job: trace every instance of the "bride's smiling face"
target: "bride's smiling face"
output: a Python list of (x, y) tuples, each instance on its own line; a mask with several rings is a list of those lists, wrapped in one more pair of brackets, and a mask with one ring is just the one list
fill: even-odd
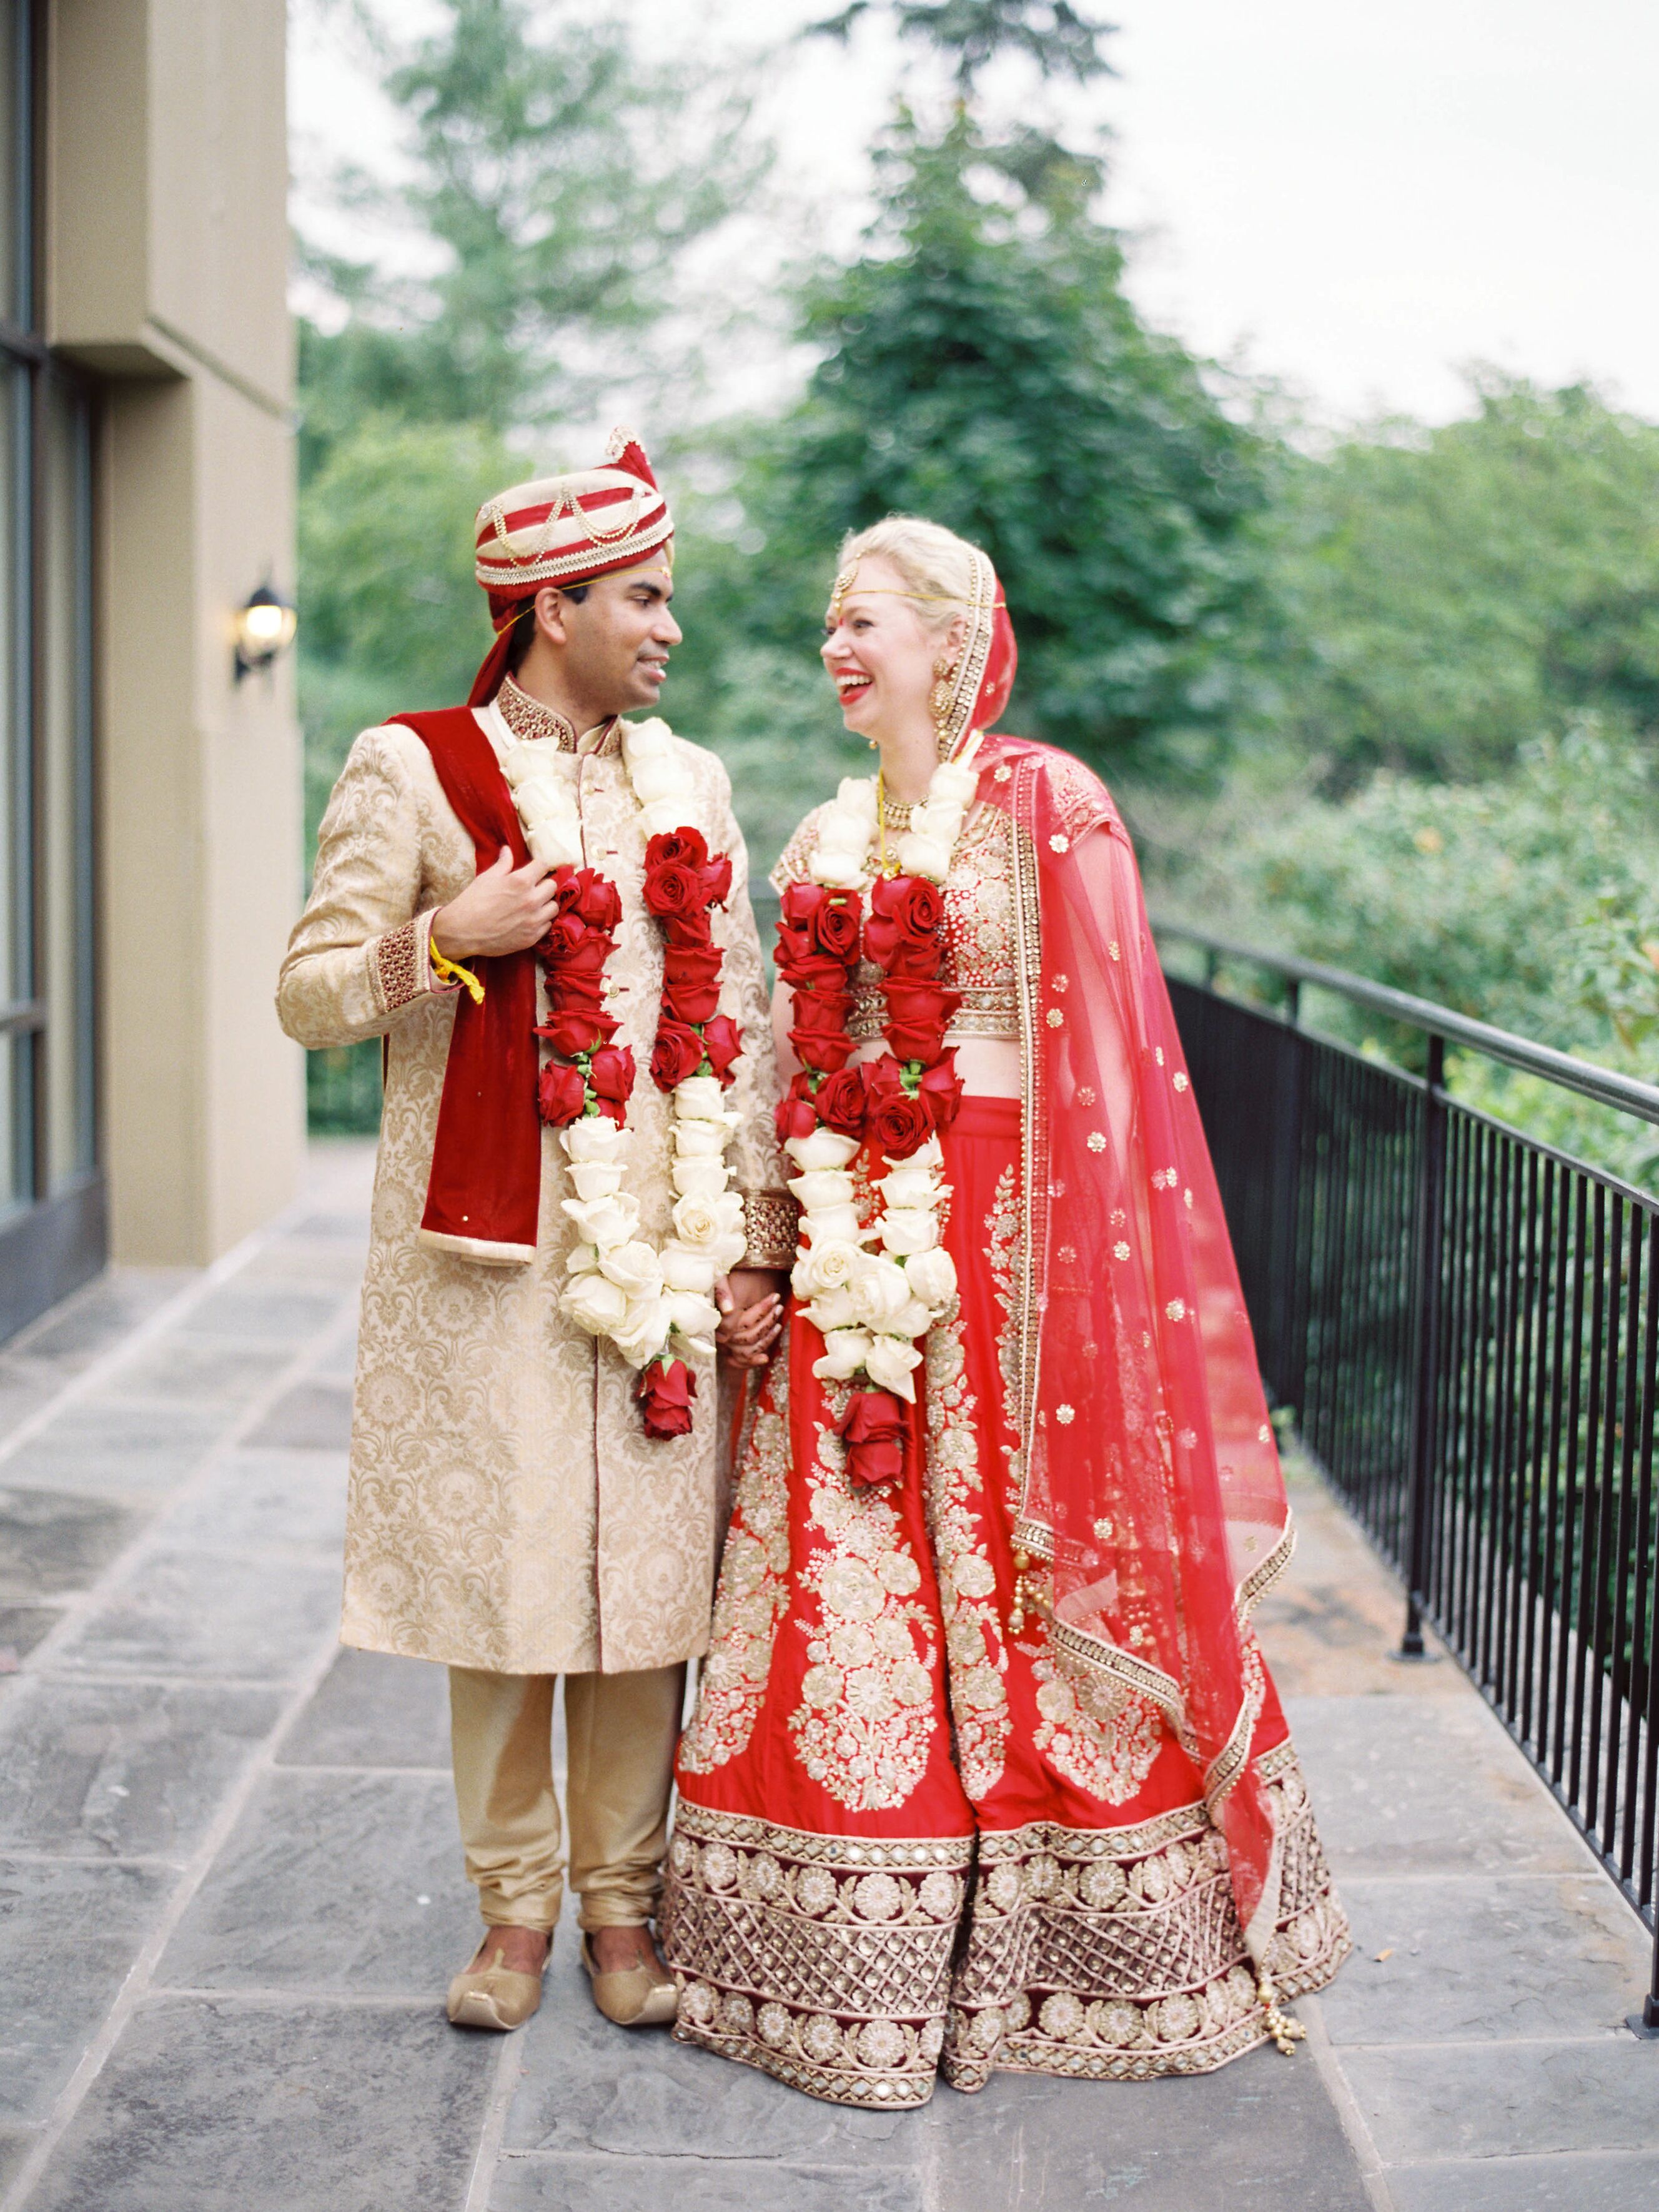
[(944, 643), (923, 625), (902, 572), (884, 557), (869, 555), (858, 562), (854, 585), (828, 615), (821, 658), (838, 694), (846, 728), (872, 739), (921, 719), (925, 725), (935, 663)]

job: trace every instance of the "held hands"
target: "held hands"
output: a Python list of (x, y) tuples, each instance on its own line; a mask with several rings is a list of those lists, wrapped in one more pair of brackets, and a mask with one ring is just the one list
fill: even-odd
[(723, 1317), (715, 1333), (715, 1342), (729, 1366), (743, 1370), (767, 1365), (783, 1325), (782, 1287), (786, 1278), (776, 1271), (737, 1267), (715, 1290), (715, 1300)]
[(515, 870), (509, 848), (504, 847), (491, 866), (477, 874), (459, 895), (437, 912), (432, 923), (431, 943), (442, 957), (453, 961), (515, 952), (535, 945), (545, 933), (554, 913), (555, 895), (550, 870), (534, 860)]

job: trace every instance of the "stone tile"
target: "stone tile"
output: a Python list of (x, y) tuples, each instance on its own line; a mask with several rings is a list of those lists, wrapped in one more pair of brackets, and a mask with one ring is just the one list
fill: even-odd
[(0, 1601), (23, 1601), (88, 1589), (143, 1522), (142, 1516), (106, 1500), (0, 1486)]
[(908, 2164), (916, 2154), (915, 2115), (853, 2110), (813, 2100), (754, 2069), (675, 2042), (666, 2032), (620, 2032), (597, 2014), (579, 1960), (577, 1934), (568, 1916), (559, 1932), (541, 2010), (522, 2034), (523, 2079), (510, 2107), (504, 2141), (508, 2148), (548, 2153), (709, 2160), (762, 2155), (796, 2165), (868, 2168)]
[(177, 1876), (171, 1869), (66, 1862), (22, 1862), (0, 1858), (0, 2124), (40, 2125), (104, 2018), (148, 1932), (160, 1914)]
[(314, 1450), (346, 1450), (351, 1438), (352, 1394), (349, 1384), (307, 1379), (287, 1392), (271, 1406), (246, 1439), (251, 1446), (296, 1448)]
[(1339, 1878), (1395, 1873), (1582, 1871), (1586, 1866), (1585, 1847), (1534, 1777), (1520, 1753), (1475, 1698), (1423, 1699), (1360, 1696), (1289, 1698), (1286, 1711), (1313, 1790), (1322, 1841)]
[(17, 1360), (49, 1364), (63, 1377), (81, 1370), (142, 1323), (198, 1276), (199, 1271), (187, 1268), (147, 1269), (125, 1267), (111, 1269), (44, 1315), (10, 1341), (7, 1352)]
[(192, 1338), (186, 1328), (168, 1333), (119, 1368), (117, 1378), (121, 1394), (129, 1399), (202, 1403), (210, 1401), (240, 1406), (269, 1385), (294, 1356), (289, 1346), (256, 1342), (238, 1345)]
[(102, 1395), (67, 1407), (39, 1435), (22, 1446), (4, 1462), (4, 1479), (16, 1487), (139, 1498), (176, 1488), (191, 1474), (234, 1419), (234, 1408), (210, 1404), (180, 1403), (164, 1407)]
[(64, 1682), (35, 1676), (22, 1680), (0, 1712), (0, 1847), (88, 1856), (185, 1857), (194, 1848), (232, 1782), (279, 1717), (282, 1698), (277, 1692)]
[(0, 2129), (0, 2191), (8, 2186), (37, 2139), (36, 2133)]
[(334, 1339), (315, 1363), (312, 1372), (319, 1377), (351, 1382), (356, 1373), (357, 1350), (357, 1332), (354, 1328), (348, 1334)]
[(278, 1772), (266, 1778), (243, 1814), (167, 1949), (157, 1978), (167, 1987), (297, 1990), (438, 1998), (477, 1942), (476, 1906), (463, 1875), (452, 1786), (447, 1778), (395, 1775), (325, 1776)]
[(346, 1462), (344, 1453), (239, 1449), (226, 1454), (204, 1482), (167, 1514), (159, 1532), (163, 1541), (178, 1546), (269, 1553), (284, 1548), (324, 1552), (333, 1560), (341, 1554), (345, 1525)]
[(500, 2039), (458, 2036), (435, 2011), (172, 2000), (147, 2003), (135, 2014), (30, 2199), (30, 2212), (459, 2212), (464, 2201)]
[(1330, 2035), (1338, 2045), (1460, 2041), (1464, 2039), (1591, 2035), (1619, 2027), (1644, 1984), (1648, 1948), (1639, 1923), (1604, 1876), (1592, 1868), (1581, 1875), (1518, 1880), (1479, 1877), (1461, 1881), (1346, 1880), (1340, 1891), (1354, 1930), (1356, 1955), (1320, 2001)]
[(312, 1664), (319, 1640), (338, 1620), (339, 1576), (331, 1568), (284, 1560), (254, 1561), (202, 1552), (178, 1550), (157, 1553), (144, 1559), (133, 1574), (53, 1656), (58, 1672), (140, 1673), (276, 1681), (291, 1680)]
[(368, 1252), (368, 1224), (365, 1218), (358, 1235), (288, 1236), (256, 1255), (237, 1275), (238, 1283), (286, 1286), (316, 1291), (356, 1291)]
[(872, 2172), (744, 2157), (518, 2156), (500, 2162), (489, 2200), (489, 2212), (661, 2212), (671, 2204), (677, 2212), (738, 2212), (738, 2208), (785, 2208), (791, 2212), (924, 2212), (926, 2199), (921, 2175), (906, 2171)]
[(0, 1674), (14, 1672), (20, 1661), (42, 1640), (62, 1617), (62, 1607), (21, 1606), (0, 1606)]
[(1627, 2155), (1589, 2154), (1542, 2159), (1482, 2160), (1390, 2168), (1386, 2179), (1396, 2212), (1632, 2212), (1642, 2204), (1659, 2204), (1659, 2154)]
[(447, 1772), (449, 1763), (447, 1669), (426, 1662), (342, 1648), (324, 1681), (285, 1741), (279, 1763), (292, 1766), (430, 1767)]
[(1575, 2152), (1659, 2152), (1659, 2048), (1622, 2033), (1576, 2042), (1498, 2042), (1346, 2051), (1340, 2055), (1344, 2070), (1384, 2165)]
[(225, 1286), (191, 1314), (191, 1334), (197, 1336), (283, 1341), (295, 1345), (326, 1328), (339, 1313), (346, 1293), (335, 1286), (314, 1291), (293, 1286), (246, 1283), (238, 1279)]
[(1125, 2205), (1138, 2212), (1283, 2212), (1289, 2206), (1316, 2212), (1369, 2212), (1370, 2202), (1357, 2163), (1315, 2069), (1303, 2056), (1292, 2064), (1265, 2047), (1209, 2075), (1143, 2083), (1079, 2083), (1041, 2076), (996, 2074), (984, 2090), (969, 2098), (941, 2087), (925, 2114), (933, 2201), (954, 2212), (1003, 2212), (1013, 2206), (1060, 2212), (1090, 2205)]
[(34, 1377), (22, 1372), (0, 1357), (0, 1446), (52, 1395), (53, 1384), (44, 1376)]

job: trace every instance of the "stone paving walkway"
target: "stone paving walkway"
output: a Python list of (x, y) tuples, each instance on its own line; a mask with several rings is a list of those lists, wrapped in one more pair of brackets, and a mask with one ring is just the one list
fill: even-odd
[(451, 2031), (437, 1998), (473, 1938), (453, 1826), (440, 1671), (337, 1650), (333, 1639), (356, 1287), (365, 1229), (367, 1150), (319, 1147), (307, 1200), (289, 1218), (204, 1274), (114, 1273), (0, 1352), (0, 2212), (627, 2212), (871, 2207), (872, 2212), (1609, 2212), (1659, 2198), (1659, 2050), (1622, 2027), (1644, 1984), (1646, 1938), (1485, 1708), (1449, 1663), (1407, 1670), (1389, 1662), (1400, 1600), (1343, 1516), (1310, 1481), (1297, 1485), (1304, 1544), (1266, 1629), (1357, 1936), (1356, 1955), (1323, 1999), (1302, 2003), (1310, 2043), (1292, 2061), (1265, 2049), (1206, 2079), (1124, 2087), (1000, 2076), (977, 2099), (943, 2089), (920, 2115), (842, 2112), (655, 2034), (628, 2037), (592, 2012), (565, 1929), (542, 2014), (524, 2035), (502, 2041)]

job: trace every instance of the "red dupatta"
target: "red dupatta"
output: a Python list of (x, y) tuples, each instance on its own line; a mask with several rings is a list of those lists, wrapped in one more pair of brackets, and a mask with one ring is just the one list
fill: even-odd
[[(1078, 761), (1054, 748), (992, 734), (981, 744), (979, 796), (1011, 817), (1023, 1065), (1022, 1167), (1026, 1234), (1018, 1290), (1018, 1390), (1011, 1414), (1021, 1437), (1022, 1514), (1015, 1540), (1051, 1564), (1053, 1650), (1058, 1664), (1156, 1704), (1200, 1770), (1211, 1818), (1225, 1836), (1238, 1914), (1252, 1956), (1265, 1964), (1277, 1914), (1280, 1871), (1271, 1808), (1249, 1758), (1263, 1694), (1262, 1666), (1247, 1622), (1251, 1607), (1287, 1561), (1291, 1541), (1283, 1482), (1227, 1227), (1126, 831), (1105, 787)], [(950, 738), (952, 744), (996, 720), (1012, 688), (1015, 643), (989, 562), (984, 562)]]

